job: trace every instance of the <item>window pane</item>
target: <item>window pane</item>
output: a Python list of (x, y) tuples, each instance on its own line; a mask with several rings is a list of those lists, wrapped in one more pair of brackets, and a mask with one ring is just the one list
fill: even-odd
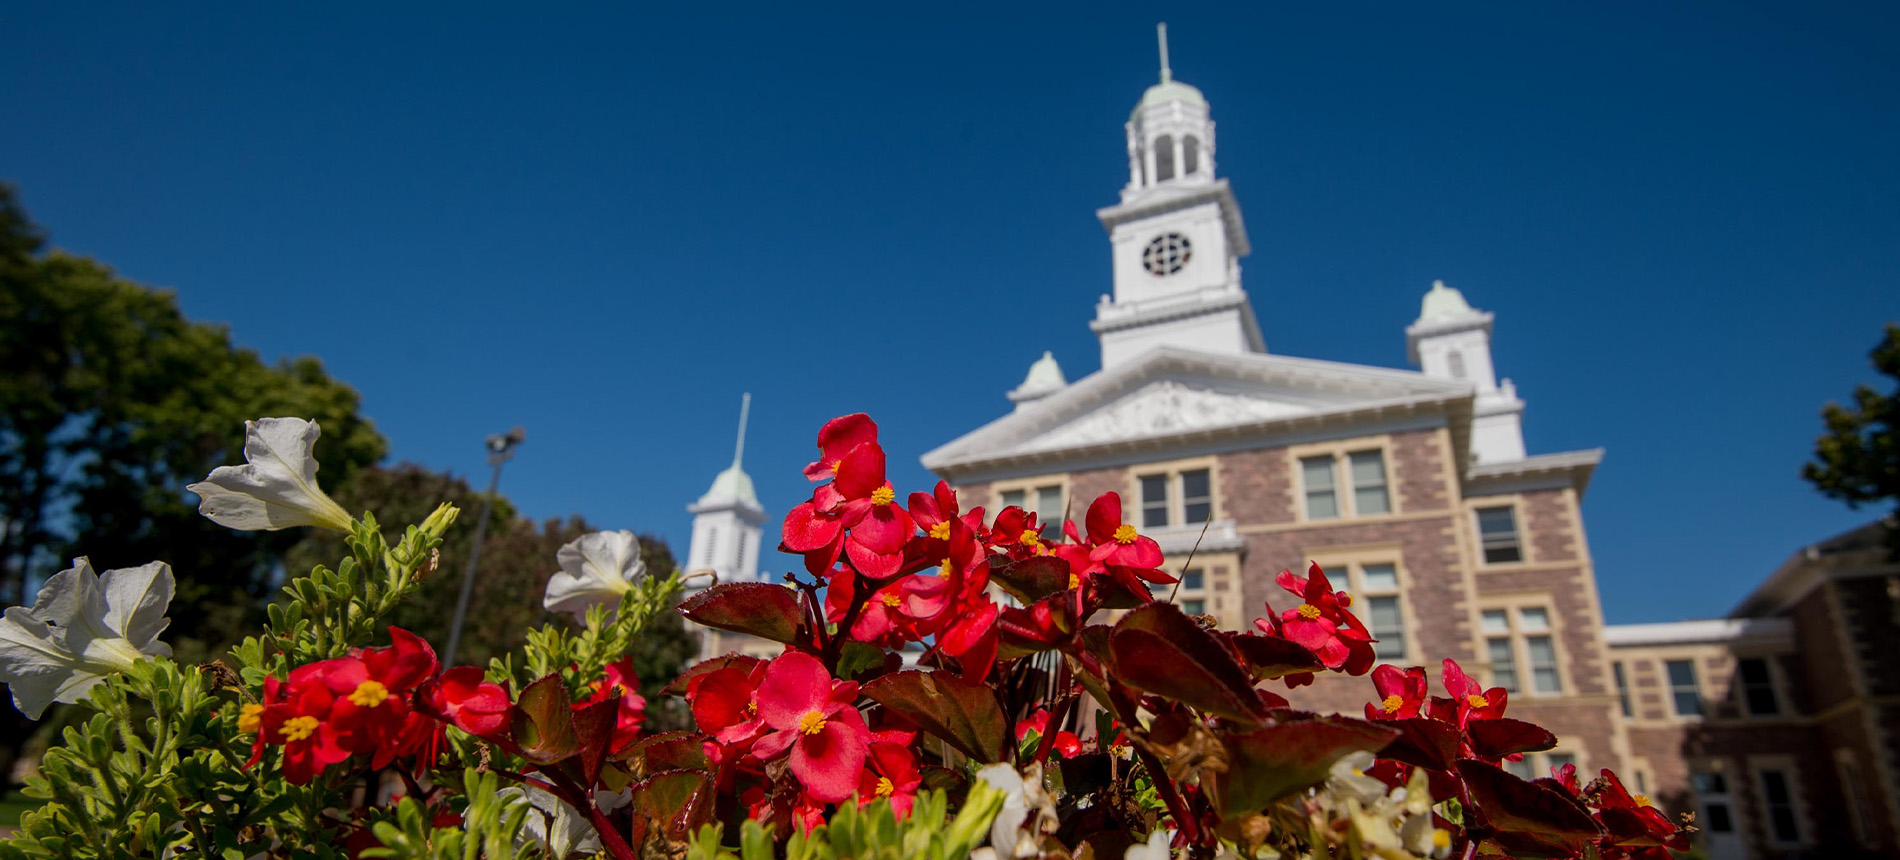
[(1526, 647), (1533, 672), (1534, 690), (1541, 693), (1555, 693), (1561, 691), (1553, 642), (1549, 636), (1534, 636), (1526, 639)]
[(1521, 608), (1519, 612), (1520, 627), (1525, 632), (1544, 632), (1549, 630), (1549, 620), (1547, 610), (1542, 608)]
[(1752, 716), (1771, 716), (1779, 713), (1778, 701), (1767, 661), (1762, 658), (1743, 658), (1737, 665), (1746, 712)]
[(1693, 687), (1697, 684), (1695, 669), (1692, 661), (1684, 660), (1672, 660), (1666, 662), (1666, 668), (1667, 676), (1672, 687), (1678, 687), (1682, 686)]
[(1666, 675), (1670, 683), (1672, 703), (1678, 716), (1701, 716), (1703, 712), (1693, 662), (1686, 660), (1665, 661)]
[(1183, 612), (1189, 615), (1200, 615), (1205, 614), (1205, 606), (1203, 600), (1184, 600), (1181, 605)]
[(1362, 567), (1364, 590), (1369, 592), (1397, 590), (1396, 570), (1394, 565), (1388, 564), (1372, 564)]
[(1506, 638), (1496, 638), (1487, 640), (1488, 655), (1492, 664), (1492, 679), (1495, 686), (1503, 687), (1507, 692), (1517, 692), (1517, 678), (1514, 655), (1510, 640)]
[(1375, 640), (1374, 652), (1377, 657), (1394, 658), (1403, 657), (1405, 650), (1402, 614), (1398, 596), (1375, 596), (1367, 599), (1367, 619)]
[(1733, 824), (1728, 803), (1711, 803), (1705, 806), (1707, 820), (1706, 825), (1711, 832), (1722, 833), (1728, 833), (1733, 832)]
[(1142, 526), (1147, 527), (1158, 527), (1168, 525), (1167, 475), (1149, 475), (1140, 477), (1142, 508)]
[(1505, 610), (1487, 610), (1482, 613), (1482, 631), (1486, 633), (1506, 633), (1510, 632), (1509, 620)]
[(1569, 753), (1553, 753), (1548, 754), (1548, 763), (1550, 768), (1554, 769), (1558, 769), (1566, 765), (1572, 765), (1576, 764), (1576, 755)]
[(1514, 510), (1510, 507), (1478, 509), (1477, 516), (1484, 558), (1487, 563), (1504, 563), (1520, 561), (1522, 557), (1514, 519)]
[(1211, 517), (1211, 488), (1209, 471), (1203, 469), (1182, 472), (1180, 476), (1184, 513), (1184, 522), (1190, 524), (1202, 523)]
[(1201, 569), (1189, 569), (1183, 572), (1181, 586), (1183, 590), (1188, 590), (1193, 591), (1202, 589), (1204, 580), (1203, 573)]
[(1349, 457), (1355, 500), (1355, 513), (1361, 515), (1381, 514), (1390, 511), (1382, 451), (1353, 452)]
[(1763, 792), (1764, 804), (1768, 810), (1775, 841), (1779, 843), (1795, 843), (1800, 841), (1800, 833), (1787, 776), (1781, 771), (1762, 771), (1760, 776)]
[(1015, 506), (1020, 508), (1024, 506), (1025, 502), (1025, 491), (1021, 490), (1004, 491), (1001, 495), (1001, 503), (1003, 507)]
[(1515, 762), (1505, 760), (1502, 765), (1506, 771), (1520, 778), (1528, 780), (1536, 777), (1533, 766), (1527, 757)]
[(1619, 702), (1622, 715), (1626, 717), (1633, 717), (1633, 712), (1629, 690), (1626, 678), (1624, 664), (1616, 661), (1613, 665), (1614, 679), (1619, 698)]
[(1333, 458), (1327, 456), (1302, 459), (1302, 472), (1306, 493), (1308, 519), (1324, 519), (1337, 517), (1339, 513), (1336, 495), (1334, 491)]
[(1726, 780), (1723, 774), (1715, 772), (1701, 772), (1692, 775), (1692, 785), (1697, 794), (1728, 794)]

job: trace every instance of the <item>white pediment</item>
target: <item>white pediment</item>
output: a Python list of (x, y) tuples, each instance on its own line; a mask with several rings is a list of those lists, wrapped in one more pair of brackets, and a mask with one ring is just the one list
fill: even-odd
[(1233, 392), (1227, 392), (1174, 379), (1164, 379), (1151, 383), (1100, 408), (1033, 438), (1016, 448), (1024, 453), (1127, 441), (1240, 425), (1313, 413), (1314, 405)]

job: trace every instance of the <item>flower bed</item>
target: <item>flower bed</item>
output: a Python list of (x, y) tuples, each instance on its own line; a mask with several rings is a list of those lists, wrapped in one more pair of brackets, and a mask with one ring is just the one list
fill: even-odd
[[(1123, 520), (1119, 497), (1106, 493), (1054, 538), (1025, 510), (965, 511), (947, 484), (899, 500), (871, 419), (851, 414), (820, 430), (812, 498), (786, 515), (782, 548), (804, 563), (784, 584), (715, 584), (677, 608), (696, 623), (784, 643), (778, 657), (721, 656), (691, 668), (664, 690), (689, 702), (698, 730), (647, 735), (627, 648), (678, 597), (679, 579), (647, 576), (630, 532), (597, 532), (561, 549), (543, 601), (576, 621), (533, 631), (523, 651), (483, 667), (442, 667), (426, 641), (379, 621), (435, 568), (433, 551), (457, 514), (446, 505), (390, 542), (371, 513), (353, 520), (317, 486), (314, 423), (270, 418), (247, 424), (246, 466), (220, 468), (196, 486), (205, 516), (236, 529), (331, 528), (347, 533), (351, 556), (290, 581), (263, 630), (216, 664), (179, 667), (161, 640), (174, 577), (163, 562), (97, 574), (82, 558), (0, 622), (0, 671), (18, 708), (36, 719), (50, 702), (81, 703), (93, 712), (49, 751), (27, 791), (39, 803), (0, 857), (223, 856), (817, 858), (1247, 857), (1669, 857), (1689, 836), (1606, 771), (1586, 785), (1572, 767), (1529, 781), (1500, 769), (1503, 761), (1555, 746), (1550, 732), (1506, 716), (1508, 697), (1444, 661), (1438, 696), (1424, 667), (1374, 666), (1372, 637), (1319, 567), (1278, 577), (1291, 599), (1243, 632), (1223, 631), (1149, 595), (1173, 580), (1155, 543)], [(1364, 719), (1298, 712), (1273, 688), (1307, 685), (1322, 671), (1372, 677)]]

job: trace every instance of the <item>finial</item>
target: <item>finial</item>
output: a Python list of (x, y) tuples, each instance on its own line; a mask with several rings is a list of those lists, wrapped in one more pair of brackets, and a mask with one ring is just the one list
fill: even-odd
[(749, 412), (750, 396), (749, 392), (742, 394), (742, 406), (739, 422), (737, 439), (733, 464), (735, 468), (740, 466), (745, 444), (745, 436)]
[(1443, 280), (1435, 279), (1432, 285), (1432, 289), (1436, 291), (1441, 291), (1447, 288)]
[(1169, 63), (1166, 23), (1162, 22), (1157, 24), (1157, 34), (1159, 46), (1160, 62), (1160, 79), (1162, 83), (1169, 83), (1172, 78)]

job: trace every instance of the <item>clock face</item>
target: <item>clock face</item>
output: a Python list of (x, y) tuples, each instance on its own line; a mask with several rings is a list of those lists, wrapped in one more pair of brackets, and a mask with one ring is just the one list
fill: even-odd
[(1154, 238), (1143, 251), (1142, 258), (1143, 265), (1153, 276), (1164, 277), (1180, 271), (1191, 259), (1191, 243), (1185, 235), (1171, 232)]

